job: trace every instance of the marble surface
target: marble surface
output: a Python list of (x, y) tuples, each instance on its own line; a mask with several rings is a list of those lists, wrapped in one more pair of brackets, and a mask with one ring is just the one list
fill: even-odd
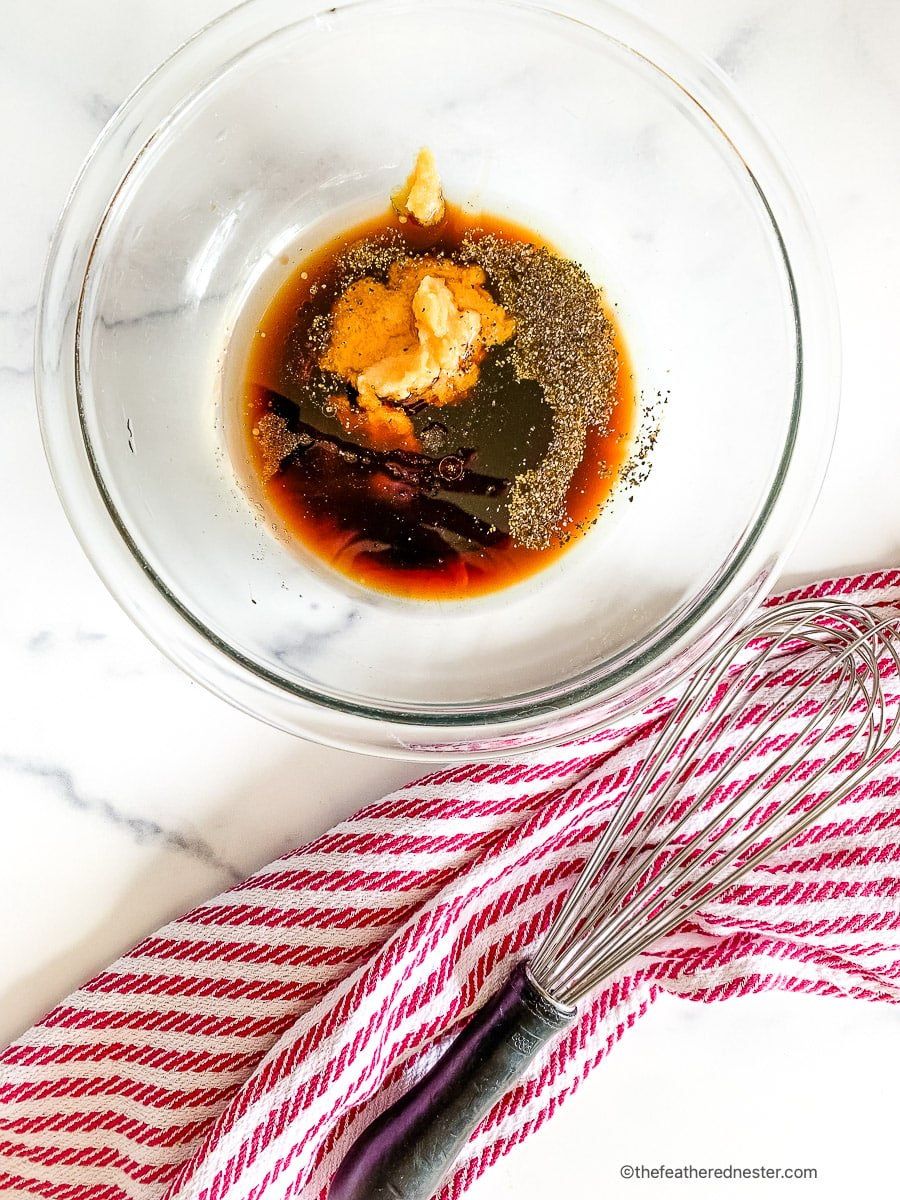
[[(0, 1043), (4, 1044), (86, 977), (151, 929), (415, 773), (415, 768), (310, 746), (236, 713), (179, 673), (132, 626), (92, 573), (60, 510), (42, 455), (32, 392), (32, 333), (38, 283), (53, 224), (80, 162), (110, 114), (143, 75), (190, 33), (227, 6), (220, 0), (133, 0), (114, 6), (99, 0), (1, 0), (5, 36), (0, 43), (0, 157), (6, 167), (0, 197), (0, 480), (0, 549), (5, 574), (0, 603)], [(665, 999), (630, 1033), (562, 1115), (478, 1183), (472, 1197), (539, 1196), (558, 1189), (575, 1196), (656, 1197), (690, 1193), (729, 1196), (884, 1194), (895, 1177), (893, 1081), (900, 1070), (900, 1012), (859, 1003), (775, 995), (708, 1007)], [(900, 405), (897, 394), (900, 299), (900, 158), (896, 153), (900, 111), (900, 5), (880, 0), (629, 0), (628, 7), (723, 67), (749, 107), (782, 144), (811, 197), (830, 251), (843, 319), (843, 411), (832, 465), (816, 512), (787, 567), (784, 582), (889, 565), (900, 560)], [(625, 1163), (814, 1167), (816, 1183), (681, 1183), (620, 1178)]]

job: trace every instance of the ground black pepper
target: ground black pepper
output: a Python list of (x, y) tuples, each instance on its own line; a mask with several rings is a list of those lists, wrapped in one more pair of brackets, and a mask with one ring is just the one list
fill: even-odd
[(538, 382), (553, 413), (553, 433), (550, 445), (538, 466), (515, 477), (509, 500), (510, 534), (517, 543), (531, 549), (545, 549), (567, 523), (566, 496), (575, 470), (583, 456), (588, 428), (593, 425), (602, 430), (607, 426), (615, 398), (617, 363), (612, 326), (603, 311), (600, 292), (582, 267), (539, 246), (474, 233), (462, 240), (460, 260), (482, 266), (497, 300), (515, 317), (517, 325), (510, 356), (518, 378)]

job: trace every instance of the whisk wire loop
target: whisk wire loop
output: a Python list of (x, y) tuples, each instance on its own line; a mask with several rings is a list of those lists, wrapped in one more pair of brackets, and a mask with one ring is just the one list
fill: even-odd
[[(729, 775), (733, 772), (735, 763), (751, 756), (765, 740), (768, 731), (760, 724), (750, 727), (745, 738), (725, 760), (669, 832), (670, 844), (678, 844), (680, 835), (697, 813), (710, 805), (718, 789), (726, 786)], [(737, 812), (751, 785), (769, 786), (780, 767), (790, 756), (795, 740), (807, 745), (806, 737), (814, 728), (819, 717), (817, 713), (811, 716), (806, 726), (761, 772), (742, 787), (734, 789), (732, 798), (719, 813), (719, 824), (708, 832), (711, 843), (725, 834), (724, 821)], [(625, 871), (619, 880), (605, 889), (600, 886), (589, 908), (594, 909), (602, 903), (617, 904), (635, 885), (639, 886), (642, 881), (635, 878), (636, 868)], [(675, 793), (681, 794), (700, 766), (700, 757), (696, 755), (684, 772), (678, 775), (674, 785)], [(662, 823), (670, 809), (665, 803), (657, 802), (654, 811), (654, 820), (645, 823), (646, 832), (653, 833)], [(688, 856), (693, 842), (683, 841), (679, 853), (668, 865), (671, 870), (681, 865)], [(844, 708), (836, 711), (827, 726), (821, 730), (816, 741), (824, 740), (849, 704), (849, 699)], [(717, 727), (720, 735), (726, 731), (731, 722), (726, 720)], [(605, 880), (614, 880), (615, 876), (607, 872)], [(634, 840), (636, 825), (631, 833)]]
[[(859, 785), (888, 751), (894, 730), (881, 677), (881, 659), (900, 677), (900, 651), (894, 629), (862, 607), (812, 600), (763, 612), (748, 628), (709, 653), (674, 706), (605, 827), (596, 846), (529, 968), (540, 986), (561, 1003), (575, 1004), (587, 991), (675, 928), (703, 904), (712, 902)], [(830, 789), (826, 778), (853, 753), (859, 765)], [(735, 778), (740, 767), (750, 768), (743, 779)]]

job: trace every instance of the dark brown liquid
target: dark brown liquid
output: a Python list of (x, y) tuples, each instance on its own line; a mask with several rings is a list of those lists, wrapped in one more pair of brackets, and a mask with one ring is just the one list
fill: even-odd
[[(518, 225), (479, 214), (474, 218), (449, 205), (446, 219), (434, 230), (401, 221), (393, 211), (344, 233), (302, 261), (275, 294), (258, 325), (248, 353), (243, 394), (243, 422), (248, 458), (277, 520), (293, 538), (338, 571), (364, 585), (384, 592), (420, 599), (454, 599), (483, 594), (514, 584), (550, 564), (596, 517), (622, 465), (635, 415), (633, 380), (624, 344), (610, 313), (619, 365), (614, 407), (606, 430), (589, 429), (584, 455), (573, 476), (567, 496), (568, 526), (548, 549), (534, 550), (515, 545), (507, 532), (506, 498), (512, 479), (539, 463), (551, 439), (552, 415), (536, 382), (517, 381), (505, 347), (494, 347), (482, 364), (480, 381), (470, 396), (453, 404), (410, 408), (423, 452), (372, 450), (346, 432), (327, 408), (329, 381), (322, 378), (310, 337), (315, 318), (329, 313), (338, 293), (336, 257), (352, 243), (392, 230), (400, 232), (411, 252), (453, 257), (466, 233), (483, 230), (508, 240), (547, 245), (540, 237)], [(302, 441), (274, 476), (265, 481), (260, 447), (253, 431), (267, 412), (279, 415)]]

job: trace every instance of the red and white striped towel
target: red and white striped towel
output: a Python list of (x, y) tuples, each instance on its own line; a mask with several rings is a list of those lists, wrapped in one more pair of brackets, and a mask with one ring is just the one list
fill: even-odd
[[(381, 801), (159, 931), (71, 996), (0, 1056), (0, 1195), (61, 1200), (252, 1200), (323, 1196), (342, 1154), (361, 1129), (429, 1064), (467, 1015), (503, 981), (513, 961), (540, 937), (628, 777), (639, 765), (656, 718), (646, 713), (583, 742), (510, 763), (457, 767), (437, 772)], [(632, 964), (584, 1006), (575, 1024), (538, 1059), (528, 1077), (505, 1096), (477, 1130), (441, 1197), (457, 1197), (486, 1167), (549, 1117), (663, 988), (699, 1001), (773, 988), (900, 1001), (900, 776), (889, 766), (684, 929)], [(821, 584), (783, 598), (840, 595), (900, 616), (900, 570)], [(886, 680), (893, 712), (899, 684)]]

